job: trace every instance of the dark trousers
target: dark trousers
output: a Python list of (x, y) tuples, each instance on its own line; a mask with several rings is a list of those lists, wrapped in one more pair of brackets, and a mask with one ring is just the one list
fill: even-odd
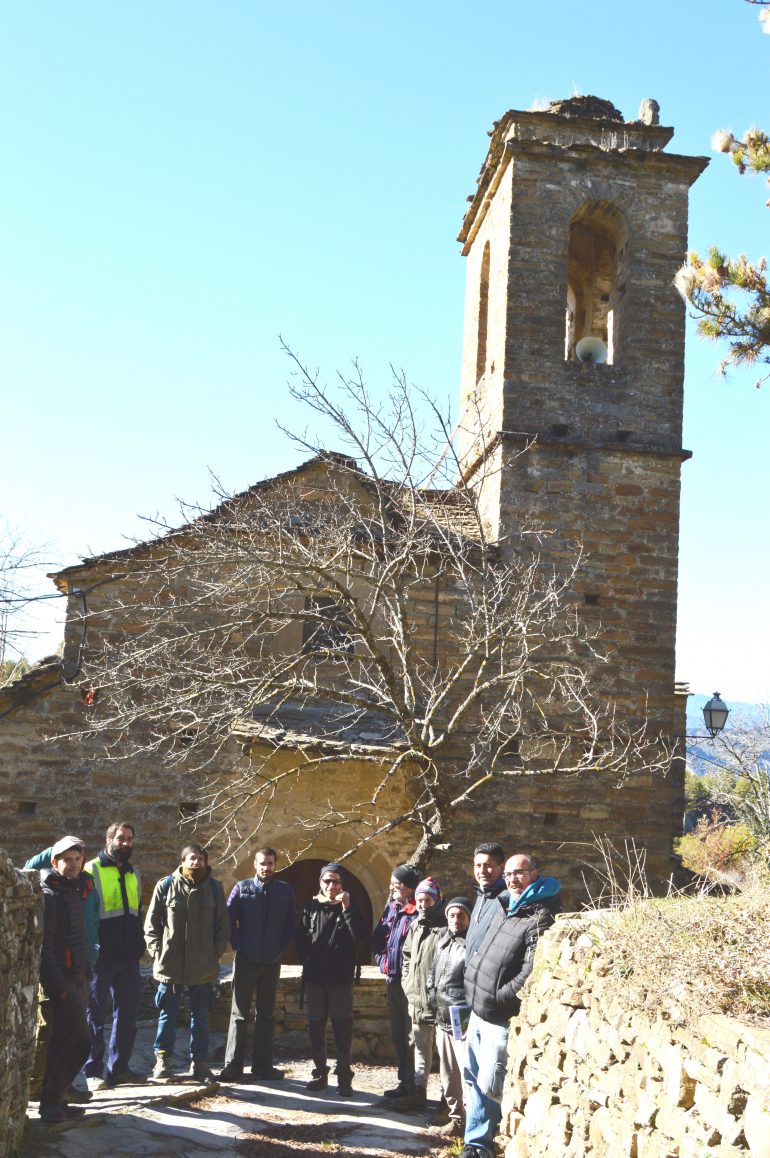
[(30, 1076), (30, 1086), (29, 1095), (31, 1100), (38, 1100), (45, 1070), (48, 1045), (51, 1036), (53, 1016), (51, 1006), (51, 1002), (44, 994), (41, 987), (38, 993), (38, 1005), (36, 1038), (32, 1069)]
[[(104, 960), (99, 957), (91, 983), (88, 1007), (88, 1022), (91, 1033), (91, 1049), (84, 1071), (87, 1077), (111, 1076), (129, 1067), (136, 1035), (136, 1025), (141, 983), (139, 963), (138, 959)], [(105, 1064), (104, 1028), (109, 1012), (110, 1000), (113, 1008), (113, 1020)]]
[(391, 1034), (397, 1058), (397, 1075), (400, 1082), (409, 1087), (414, 1086), (414, 1050), (411, 1038), (411, 1019), (407, 1000), (404, 994), (400, 979), (387, 982), (387, 996), (390, 1021)]
[(306, 993), (311, 1051), (314, 1065), (313, 1077), (323, 1076), (328, 1072), (327, 1055), (327, 1022), (331, 1019), (336, 1053), (336, 1073), (340, 1081), (350, 1080), (352, 1076), (353, 1000), (353, 984), (326, 985), (310, 982), (306, 982)]
[(91, 1037), (86, 1015), (89, 989), (87, 980), (79, 981), (68, 981), (66, 997), (55, 996), (50, 999), (51, 1035), (49, 1040), (45, 1068), (40, 1096), (41, 1112), (44, 1108), (64, 1104), (70, 1085), (88, 1057), (91, 1041)]
[(242, 1070), (244, 1065), (246, 1041), (252, 997), (255, 1001), (255, 1021), (253, 1034), (252, 1063), (252, 1072), (269, 1072), (273, 1066), (273, 1050), (275, 1023), (274, 1015), (277, 989), (280, 973), (280, 962), (269, 964), (258, 964), (250, 961), (238, 952), (235, 959), (233, 975), (231, 1015), (224, 1064)]

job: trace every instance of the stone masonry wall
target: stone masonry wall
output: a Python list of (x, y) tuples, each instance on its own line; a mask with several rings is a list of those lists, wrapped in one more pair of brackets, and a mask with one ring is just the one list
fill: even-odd
[(512, 1024), (502, 1126), (505, 1158), (581, 1158), (582, 1154), (620, 1158), (726, 1158), (749, 1153), (755, 1158), (770, 1158), (770, 1027), (753, 1026), (722, 1015), (705, 1015), (683, 1027), (665, 1006), (655, 1015), (635, 1005), (632, 992), (608, 977), (608, 952), (603, 945), (603, 929), (611, 918), (605, 911), (561, 918), (541, 943), (519, 1017)]
[(4, 851), (0, 849), (0, 1158), (8, 1158), (19, 1153), (27, 1106), (30, 1073), (33, 1059), (36, 1028), (37, 988), (42, 931), (42, 899), (36, 873), (33, 880), (14, 868)]

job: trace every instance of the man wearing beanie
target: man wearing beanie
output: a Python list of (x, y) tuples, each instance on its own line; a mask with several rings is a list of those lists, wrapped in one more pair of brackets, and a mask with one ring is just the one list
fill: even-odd
[(365, 938), (367, 929), (362, 915), (351, 899), (344, 883), (344, 871), (337, 862), (324, 865), (320, 875), (320, 891), (304, 908), (295, 939), (299, 958), (303, 968), (303, 983), (309, 1022), (309, 1033), (314, 1066), (312, 1079), (305, 1085), (308, 1090), (319, 1091), (327, 1088), (329, 1067), (327, 1063), (327, 1020), (331, 1019), (336, 1051), (337, 1089), (341, 1097), (352, 1097), (352, 1072), (353, 990), (356, 967), (357, 943)]
[(375, 959), (387, 981), (387, 996), (392, 1038), (397, 1058), (398, 1085), (383, 1092), (386, 1098), (402, 1098), (414, 1092), (414, 1050), (411, 1041), (411, 1022), (407, 1000), (402, 987), (403, 945), (410, 926), (418, 914), (413, 894), (421, 878), (413, 865), (403, 864), (393, 869), (390, 882), (390, 898), (372, 936), (372, 949)]
[(430, 1132), (447, 1139), (463, 1137), (465, 1118), (464, 1110), (463, 1073), (465, 1054), (465, 1040), (459, 1036), (467, 1022), (459, 1015), (469, 1013), (465, 998), (464, 983), (466, 952), (466, 937), (473, 905), (466, 896), (458, 896), (447, 902), (445, 909), (447, 928), (441, 929), (428, 980), (428, 998), (436, 1020), (436, 1036), (442, 1089), (446, 1103), (448, 1120), (441, 1118), (434, 1123)]
[(87, 896), (93, 888), (93, 880), (82, 873), (85, 850), (83, 842), (73, 836), (67, 836), (56, 842), (50, 850), (52, 869), (41, 872), (41, 883), (44, 899), (44, 929), (40, 971), (41, 987), (51, 1006), (51, 1032), (40, 1096), (40, 1116), (43, 1121), (52, 1124), (61, 1123), (84, 1113), (82, 1107), (68, 1105), (69, 1086), (89, 1055), (91, 1037), (86, 1016), (90, 970), (88, 940), (84, 915), (84, 892)]
[(441, 890), (434, 878), (429, 877), (419, 883), (415, 891), (417, 914), (406, 935), (403, 950), (402, 985), (409, 1009), (415, 1065), (414, 1086), (410, 1094), (390, 1100), (392, 1108), (401, 1112), (420, 1111), (426, 1108), (428, 1079), (431, 1071), (435, 1038), (435, 1014), (428, 1001), (428, 978), (444, 920)]
[(529, 854), (516, 854), (504, 864), (509, 896), (507, 908), (498, 905), (494, 911), (485, 937), (474, 953), (468, 953), (465, 977), (465, 995), (471, 1011), (467, 1034), (464, 1079), (466, 1098), (466, 1124), (461, 1158), (494, 1158), (494, 1139), (500, 1122), (503, 1087), (507, 1064), (507, 1049), (510, 1020), (520, 1009), (520, 992), (531, 971), (538, 941), (560, 910), (560, 882), (554, 878), (540, 877), (535, 859)]

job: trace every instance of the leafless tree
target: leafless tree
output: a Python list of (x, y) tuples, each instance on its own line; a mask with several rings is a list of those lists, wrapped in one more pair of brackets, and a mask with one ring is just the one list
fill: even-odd
[[(301, 817), (304, 782), (347, 754), (372, 768), (371, 790), (303, 817), (310, 843), (319, 829), (356, 824), (354, 847), (408, 821), (419, 826), (418, 858), (443, 841), (454, 808), (492, 778), (595, 771), (619, 783), (634, 769), (665, 769), (671, 751), (641, 723), (624, 732), (610, 703), (597, 704), (588, 687), (587, 666), (603, 662), (600, 644), (583, 625), (573, 591), (580, 555), (556, 565), (543, 550), (545, 529), (526, 525), (506, 542), (493, 542), (478, 502), (480, 471), (466, 481), (453, 448), (449, 419), (416, 393), (399, 373), (382, 403), (372, 396), (358, 367), (330, 388), (287, 350), (294, 362), (290, 393), (306, 405), (343, 453), (330, 453), (308, 434), (292, 439), (313, 456), (307, 467), (258, 484), (240, 495), (220, 494), (213, 512), (187, 508), (183, 527), (160, 526), (154, 542), (99, 564), (122, 579), (102, 589), (114, 592), (103, 606), (103, 649), (87, 653), (82, 678), (99, 692), (92, 725), (114, 759), (151, 751), (192, 771), (206, 787), (198, 799), (234, 852), (248, 841), (279, 793), (293, 789)], [(382, 809), (389, 785), (401, 777), (409, 802), (396, 816)], [(234, 731), (250, 750), (238, 764), (233, 757)], [(437, 433), (425, 438), (421, 417), (428, 413)]]
[(6, 523), (0, 523), (0, 687), (12, 681), (29, 668), (22, 653), (26, 642), (36, 633), (28, 618), (28, 610), (33, 600), (28, 581), (29, 572), (41, 565), (41, 552), (27, 542), (21, 533)]

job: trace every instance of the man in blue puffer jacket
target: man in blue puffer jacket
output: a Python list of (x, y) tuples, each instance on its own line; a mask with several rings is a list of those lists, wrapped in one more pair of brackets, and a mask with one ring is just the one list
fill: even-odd
[(554, 878), (540, 878), (534, 857), (518, 853), (506, 862), (505, 869), (509, 896), (506, 908), (501, 903), (494, 911), (486, 934), (481, 944), (467, 960), (465, 976), (465, 994), (472, 1011), (467, 1032), (464, 1082), (466, 1097), (466, 1126), (460, 1158), (494, 1158), (494, 1139), (501, 1117), (501, 1101), (506, 1070), (509, 1022), (520, 1010), (520, 990), (531, 973), (538, 940), (555, 919), (555, 915), (560, 909), (560, 882)]
[(273, 1066), (274, 1012), (282, 956), (292, 939), (296, 923), (296, 903), (292, 887), (286, 882), (275, 879), (277, 856), (275, 848), (263, 847), (255, 855), (255, 877), (236, 883), (227, 902), (231, 925), (230, 942), (236, 953), (233, 975), (231, 1016), (224, 1065), (219, 1080), (236, 1082), (245, 1081), (243, 1071), (248, 1020), (253, 995), (255, 999), (255, 1019), (251, 1073), (251, 1080), (280, 1080), (285, 1074)]

